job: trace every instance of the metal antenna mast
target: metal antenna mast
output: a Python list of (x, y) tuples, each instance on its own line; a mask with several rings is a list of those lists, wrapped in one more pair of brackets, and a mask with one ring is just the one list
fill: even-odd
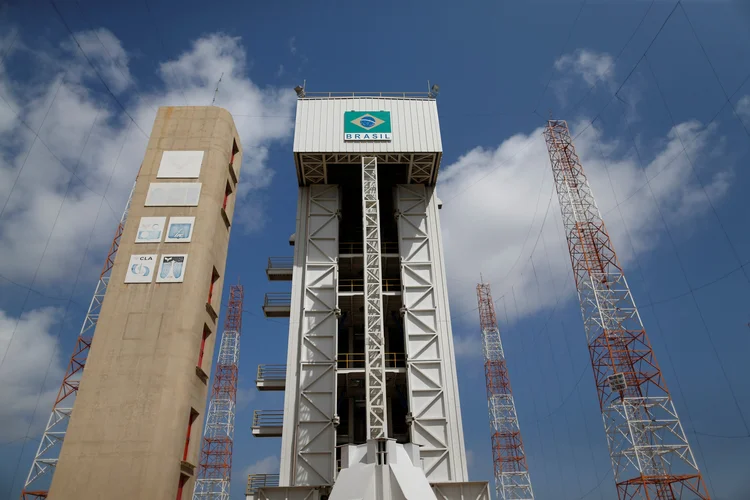
[(223, 78), (223, 74), (225, 74), (222, 72), (218, 81), (214, 92), (213, 97), (211, 104), (212, 107), (215, 103), (216, 98), (218, 93), (220, 84)]
[(624, 274), (571, 139), (567, 123), (562, 120), (549, 120), (544, 132), (557, 191), (587, 338), (619, 499), (648, 499), (669, 500), (698, 498), (705, 500), (710, 497), (688, 442), (646, 333)]
[(483, 348), (485, 373), (492, 446), (496, 495), (499, 500), (533, 500), (534, 497), (512, 392), (494, 306), (491, 294), (490, 284), (483, 282), (477, 285), (477, 295)]
[(207, 415), (198, 473), (193, 496), (193, 500), (229, 500), (231, 476), (233, 441), (238, 377), (238, 367), (244, 291), (240, 284), (230, 286), (230, 293), (223, 332), (215, 372), (211, 398)]
[(50, 416), (22, 491), (21, 498), (27, 500), (47, 498), (52, 479), (73, 410), (81, 377), (84, 369), (114, 263), (133, 196), (134, 184), (114, 236), (102, 271), (78, 337)]

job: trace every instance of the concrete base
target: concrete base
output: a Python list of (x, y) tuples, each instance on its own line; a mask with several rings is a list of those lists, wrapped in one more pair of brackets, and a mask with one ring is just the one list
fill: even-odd
[(433, 491), (438, 500), (491, 500), (488, 482), (474, 481), (475, 482), (453, 483), (431, 483)]
[(418, 446), (413, 444), (398, 444), (394, 439), (387, 440), (372, 440), (362, 445), (346, 445), (341, 448), (341, 469), (329, 495), (325, 497), (328, 487), (264, 487), (246, 496), (247, 500), (317, 500), (327, 498), (327, 500), (490, 500), (488, 482), (450, 482), (429, 484), (423, 470)]
[(333, 487), (329, 500), (464, 500), (490, 500), (487, 482), (459, 483), (443, 483), (432, 485), (428, 482), (423, 470), (418, 446), (413, 444), (399, 444), (392, 440), (371, 440), (362, 446), (349, 445), (342, 448), (341, 460), (342, 468)]

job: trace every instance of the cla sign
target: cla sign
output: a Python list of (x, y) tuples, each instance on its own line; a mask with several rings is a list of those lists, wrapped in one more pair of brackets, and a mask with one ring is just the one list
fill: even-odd
[(149, 266), (148, 263), (153, 263), (154, 259), (149, 255), (143, 255), (138, 257), (139, 262), (132, 265), (131, 268), (131, 272), (134, 274), (144, 276), (148, 276), (150, 272), (153, 265)]
[(126, 272), (125, 283), (151, 283), (155, 273), (156, 259), (156, 254), (141, 254), (139, 255), (131, 255), (129, 264)]
[(344, 141), (390, 141), (392, 133), (390, 111), (348, 111), (344, 113)]

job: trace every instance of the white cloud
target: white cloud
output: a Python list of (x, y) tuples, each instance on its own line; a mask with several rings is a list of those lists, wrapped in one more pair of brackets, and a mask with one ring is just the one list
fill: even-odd
[(453, 339), (454, 343), (454, 353), (456, 358), (465, 360), (480, 359), (483, 357), (479, 333), (474, 336), (470, 335), (454, 335)]
[[(72, 40), (65, 39), (58, 53), (39, 53), (26, 49), (12, 53), (5, 63), (12, 65), (23, 57), (25, 64), (34, 65), (35, 75), (48, 75), (47, 81), (15, 81), (0, 67), (0, 152), (0, 209), (5, 206), (0, 221), (0, 275), (37, 287), (71, 285), (80, 267), (84, 272), (81, 282), (96, 276), (144, 154), (147, 139), (106, 93), (87, 87), (96, 77)], [(262, 189), (270, 184), (274, 172), (267, 166), (271, 144), (289, 139), (293, 130), (292, 109), (296, 98), (290, 90), (257, 86), (247, 75), (246, 54), (239, 39), (219, 34), (204, 36), (176, 58), (160, 64), (161, 90), (137, 94), (127, 66), (129, 58), (120, 41), (105, 29), (75, 34), (77, 39), (112, 90), (131, 89), (119, 97), (139, 127), (149, 134), (158, 105), (210, 105), (218, 77), (224, 72), (216, 103), (233, 112), (244, 150), (237, 221), (247, 220), (254, 229), (263, 225)], [(253, 218), (243, 217), (248, 204), (253, 206)], [(39, 140), (20, 122), (20, 118), (39, 134)], [(58, 295), (71, 291), (57, 290)]]
[[(554, 68), (557, 74), (549, 86), (562, 106), (568, 106), (568, 95), (572, 89), (584, 83), (587, 88), (593, 86), (599, 82), (603, 82), (611, 91), (615, 91), (615, 67), (614, 60), (611, 55), (586, 49), (579, 49), (574, 52), (560, 56), (554, 63)], [(629, 98), (637, 98), (628, 94)]]
[(296, 38), (297, 37), (293, 36), (288, 40), (289, 49), (292, 55), (296, 55), (297, 51), (296, 42)]
[(599, 80), (611, 81), (614, 74), (614, 62), (612, 56), (606, 53), (600, 53), (592, 50), (584, 49), (579, 49), (573, 53), (563, 55), (555, 61), (554, 65), (556, 70), (560, 72), (573, 72), (583, 79), (589, 86), (593, 85)]
[(63, 43), (63, 45), (74, 57), (78, 59), (78, 63), (71, 73), (80, 80), (85, 76), (93, 81), (98, 78), (86, 60), (86, 58), (93, 63), (95, 68), (113, 92), (120, 93), (128, 88), (133, 82), (128, 67), (129, 59), (119, 39), (111, 32), (103, 27), (99, 29), (75, 33), (75, 38)]
[[(19, 318), (13, 318), (0, 309), (0, 358), (4, 358), (0, 368), (0, 377), (3, 381), (0, 387), (0, 440), (9, 441), (26, 436), (27, 432), (33, 436), (42, 430), (57, 392), (64, 373), (63, 359), (58, 351), (56, 338), (50, 331), (60, 318), (60, 310), (52, 308), (44, 308), (25, 313)], [(30, 428), (30, 420), (35, 409), (39, 410)]]
[(269, 456), (255, 462), (246, 468), (243, 477), (246, 477), (250, 474), (265, 474), (278, 473), (280, 464), (279, 458), (276, 456)]
[(283, 64), (280, 64), (278, 69), (276, 73), (276, 76), (279, 77), (283, 76), (285, 72), (285, 68)]
[(750, 95), (745, 95), (738, 101), (736, 106), (736, 110), (738, 114), (742, 120), (750, 120)]
[(257, 390), (254, 385), (244, 388), (240, 387), (237, 388), (236, 403), (238, 409), (243, 409), (247, 407), (255, 398), (257, 394)]
[[(565, 299), (576, 296), (568, 256), (548, 155), (540, 128), (528, 135), (519, 134), (505, 140), (495, 149), (474, 148), (441, 172), (439, 192), (444, 204), (441, 214), (447, 271), (452, 283), (452, 301), (455, 311), (469, 311), (476, 307), (474, 290), (476, 283), (465, 278), (482, 274), (493, 286), (493, 297), (497, 302), (505, 293), (511, 321), (516, 317), (513, 292), (518, 302), (518, 312), (523, 316), (551, 308), (559, 296)], [(731, 172), (729, 166), (716, 161), (712, 144), (720, 143), (713, 127), (703, 133), (704, 127), (695, 120), (680, 124), (658, 143), (658, 151), (642, 169), (632, 149), (615, 139), (603, 138), (601, 130), (591, 127), (575, 140), (577, 149), (620, 259), (626, 262), (632, 258), (632, 250), (615, 202), (615, 195), (637, 253), (654, 247), (660, 239), (663, 227), (648, 187), (639, 190), (645, 183), (644, 172), (651, 180), (651, 188), (670, 225), (688, 223), (707, 208), (707, 201), (691, 170), (690, 164), (683, 152), (678, 133), (688, 146), (688, 153), (706, 181), (706, 189), (715, 202), (728, 191)], [(457, 338), (457, 353), (466, 352), (479, 349), (479, 338)], [(599, 142), (608, 159), (610, 183), (599, 150)], [(504, 315), (503, 302), (498, 302), (498, 318), (503, 329)], [(533, 260), (528, 259), (535, 244)]]
[[(274, 174), (266, 165), (271, 142), (287, 140), (293, 131), (292, 110), (297, 98), (290, 89), (271, 87), (260, 88), (246, 76), (246, 53), (238, 38), (216, 34), (202, 38), (194, 43), (190, 51), (183, 53), (177, 60), (163, 63), (159, 71), (169, 90), (157, 102), (176, 104), (184, 103), (183, 93), (192, 105), (210, 105), (217, 80), (223, 74), (215, 105), (227, 108), (235, 117), (235, 122), (241, 137), (245, 153), (243, 157), (241, 190), (263, 188), (269, 185)], [(148, 117), (153, 120), (152, 113)]]

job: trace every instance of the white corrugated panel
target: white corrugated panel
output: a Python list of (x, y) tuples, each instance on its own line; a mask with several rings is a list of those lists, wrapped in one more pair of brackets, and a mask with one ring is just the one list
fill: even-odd
[[(442, 152), (442, 147), (436, 101), (432, 99), (402, 99), (371, 97), (345, 98), (298, 99), (294, 143), (294, 153), (415, 153)], [(390, 111), (392, 124), (392, 141), (345, 142), (343, 136), (344, 111)]]

